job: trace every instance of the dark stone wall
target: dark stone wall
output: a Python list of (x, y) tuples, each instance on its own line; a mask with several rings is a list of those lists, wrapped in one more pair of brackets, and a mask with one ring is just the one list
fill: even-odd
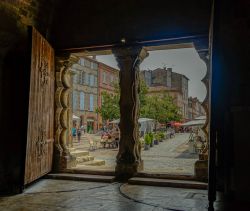
[[(52, 0), (50, 1), (12, 0), (4, 0), (0, 2), (0, 130), (1, 134), (0, 161), (0, 194), (17, 193), (21, 191), (23, 186), (24, 174), (25, 155), (27, 135), (28, 103), (29, 105), (29, 80), (31, 60), (31, 54), (30, 50), (31, 44), (30, 34), (27, 25), (35, 26), (44, 36), (48, 37), (49, 34), (51, 13), (53, 8), (50, 8)], [(45, 13), (42, 16), (41, 12)]]
[(177, 0), (173, 1), (169, 0), (157, 0), (153, 1), (137, 0), (128, 0), (124, 1), (110, 0), (102, 1), (104, 0), (88, 1), (77, 0), (71, 1), (65, 0), (61, 0), (59, 5), (56, 10), (56, 14), (53, 23), (53, 44), (57, 49), (102, 45), (120, 43), (121, 38), (126, 38), (127, 42), (134, 43), (141, 41), (185, 36), (189, 35), (208, 34), (211, 11), (211, 0), (188, 0), (190, 1)]
[[(214, 41), (213, 39), (212, 76), (213, 81), (212, 92), (212, 125), (216, 132), (217, 142), (217, 186), (223, 188), (226, 195), (231, 203), (235, 201), (250, 201), (250, 169), (249, 171), (250, 161), (249, 153), (250, 147), (249, 135), (250, 127), (250, 73), (250, 45), (249, 41), (250, 33), (250, 2), (246, 0), (223, 0), (215, 3)], [(229, 210), (241, 210), (239, 205), (237, 208), (232, 206)]]

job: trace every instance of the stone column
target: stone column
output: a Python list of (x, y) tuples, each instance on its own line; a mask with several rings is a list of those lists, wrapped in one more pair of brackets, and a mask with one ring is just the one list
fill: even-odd
[(143, 168), (143, 163), (141, 159), (141, 150), (139, 142), (139, 124), (138, 126), (139, 110), (139, 65), (148, 54), (143, 48), (139, 47), (120, 47), (122, 48), (112, 49), (120, 68), (120, 103), (120, 125), (119, 123), (120, 131), (120, 140), (119, 151), (117, 156), (116, 175), (117, 179), (125, 180), (133, 176), (139, 169)]
[(77, 59), (69, 55), (61, 55), (56, 57), (56, 82), (55, 103), (56, 107), (55, 108), (55, 135), (54, 158), (54, 170), (62, 170), (76, 165), (75, 159), (70, 155), (68, 148), (70, 144), (71, 136), (71, 127), (72, 115), (70, 99), (72, 83), (71, 82), (71, 66), (78, 61)]
[(205, 86), (207, 91), (206, 96), (203, 102), (202, 103), (202, 107), (204, 108), (206, 115), (206, 121), (202, 128), (202, 130), (205, 134), (206, 140), (205, 145), (202, 151), (199, 155), (199, 159), (195, 164), (195, 177), (199, 180), (203, 181), (207, 181), (208, 179), (208, 161), (209, 141), (209, 123), (210, 119), (209, 108), (210, 88), (210, 74), (209, 59), (209, 55), (208, 51), (204, 51), (206, 52), (198, 52), (200, 57), (205, 63), (207, 67), (207, 72), (205, 76), (202, 80)]

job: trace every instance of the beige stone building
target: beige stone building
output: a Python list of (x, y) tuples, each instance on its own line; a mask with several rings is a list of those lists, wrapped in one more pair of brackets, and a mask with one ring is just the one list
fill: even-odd
[(188, 120), (188, 82), (189, 80), (185, 75), (177, 73), (172, 71), (172, 68), (158, 68), (154, 70), (144, 70), (139, 73), (141, 77), (146, 83), (149, 87), (149, 94), (155, 94), (159, 96), (166, 94), (167, 94), (173, 97), (174, 99), (175, 104), (179, 107), (183, 122)]
[(98, 118), (96, 111), (98, 100), (98, 62), (94, 60), (87, 57), (80, 57), (78, 63), (74, 64), (72, 68), (73, 76), (73, 88), (72, 92), (73, 114), (80, 117), (78, 124), (84, 126), (85, 129), (90, 132), (92, 131), (95, 132), (98, 128), (97, 124)]
[(188, 116), (190, 120), (194, 119), (200, 116), (204, 116), (205, 114), (204, 108), (202, 107), (201, 103), (198, 99), (197, 97), (189, 97), (188, 100)]

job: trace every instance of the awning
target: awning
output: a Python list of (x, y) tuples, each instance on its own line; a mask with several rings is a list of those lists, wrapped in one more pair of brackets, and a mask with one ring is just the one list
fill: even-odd
[(80, 117), (77, 116), (73, 114), (72, 116), (73, 120), (80, 120)]
[(204, 115), (205, 116), (200, 116), (195, 118), (195, 120), (206, 120), (206, 116)]
[[(154, 119), (146, 118), (139, 118), (138, 121), (140, 123), (145, 122), (149, 122), (154, 121)], [(109, 123), (111, 123), (118, 124), (120, 121), (120, 119), (116, 119), (118, 120), (114, 120)]]
[(181, 126), (201, 126), (205, 124), (206, 120), (204, 119), (196, 119), (198, 120), (194, 120), (181, 124)]
[(87, 122), (94, 122), (94, 119), (87, 119)]

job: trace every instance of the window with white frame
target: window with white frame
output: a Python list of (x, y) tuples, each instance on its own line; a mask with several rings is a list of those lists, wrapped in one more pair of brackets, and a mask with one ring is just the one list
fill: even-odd
[(84, 58), (80, 58), (78, 62), (80, 65), (84, 66)]
[(85, 107), (84, 105), (85, 101), (84, 103), (85, 99), (84, 101), (85, 96), (84, 92), (80, 92), (80, 110), (82, 110), (83, 111)]
[(103, 72), (102, 75), (102, 81), (103, 83), (107, 83), (106, 74), (106, 72)]
[(91, 66), (91, 62), (88, 60), (86, 58), (84, 64), (85, 66), (90, 68)]
[(90, 104), (89, 111), (94, 111), (94, 98), (93, 94), (90, 94), (89, 97), (89, 102)]
[(90, 86), (94, 86), (94, 75), (90, 75), (89, 78), (89, 84)]
[(73, 109), (74, 111), (77, 110), (78, 106), (77, 103), (78, 99), (77, 101), (78, 95), (77, 91), (73, 91)]
[(89, 74), (87, 73), (85, 73), (85, 79), (84, 83), (87, 85), (89, 85)]
[(75, 73), (73, 76), (73, 83), (76, 84), (78, 83), (78, 73)]

